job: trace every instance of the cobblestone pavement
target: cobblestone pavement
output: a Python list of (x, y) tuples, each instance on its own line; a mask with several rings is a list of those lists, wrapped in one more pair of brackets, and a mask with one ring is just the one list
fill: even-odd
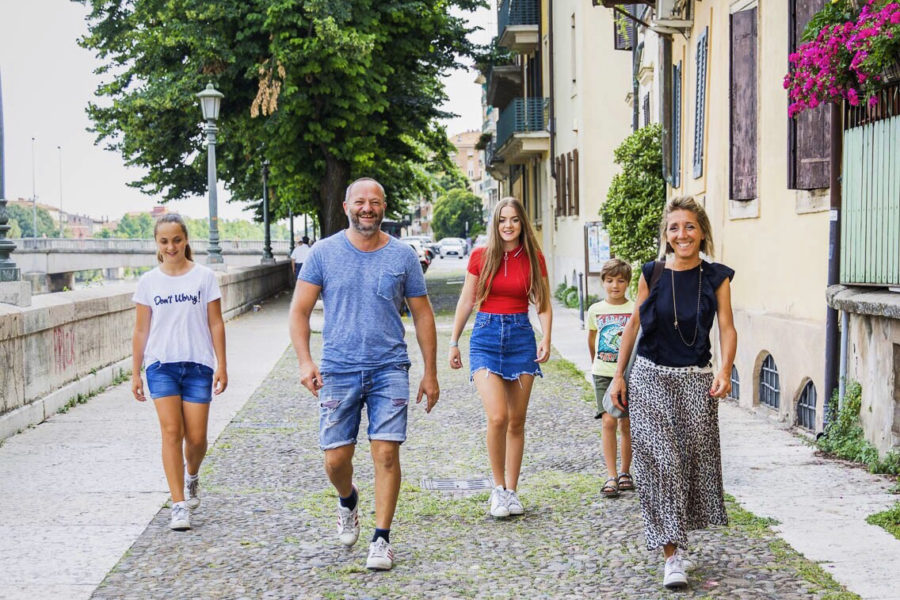
[[(348, 550), (339, 545), (335, 530), (336, 495), (325, 477), (317, 441), (318, 404), (300, 387), (295, 355), (290, 349), (212, 448), (202, 470), (203, 504), (193, 515), (191, 532), (177, 533), (168, 530), (169, 510), (164, 507), (94, 594), (94, 598), (348, 598), (694, 598), (707, 597), (749, 599), (854, 598), (775, 536), (766, 523), (729, 502), (732, 525), (691, 534), (692, 558), (697, 564), (689, 590), (675, 594), (662, 589), (662, 559), (645, 548), (638, 501), (632, 492), (610, 501), (598, 496), (604, 477), (599, 451), (599, 425), (592, 417), (593, 401), (581, 375), (556, 355), (546, 369), (546, 377), (536, 383), (528, 416), (526, 451), (519, 493), (527, 510), (525, 516), (497, 522), (487, 515), (487, 491), (473, 494), (432, 491), (423, 486), (424, 478), (481, 478), (490, 474), (484, 445), (485, 421), (480, 403), (465, 373), (446, 368), (447, 328), (440, 327), (439, 363), (442, 397), (430, 416), (418, 405), (411, 405), (409, 439), (400, 452), (405, 479), (391, 537), (397, 560), (392, 572), (372, 573), (364, 568), (368, 540), (374, 526), (372, 471), (368, 442), (358, 444), (355, 478), (360, 490), (363, 533), (357, 545)], [(414, 336), (410, 332), (411, 386), (416, 389), (422, 366)], [(321, 336), (313, 335), (314, 353), (321, 346)], [(465, 357), (468, 338), (460, 340)]]

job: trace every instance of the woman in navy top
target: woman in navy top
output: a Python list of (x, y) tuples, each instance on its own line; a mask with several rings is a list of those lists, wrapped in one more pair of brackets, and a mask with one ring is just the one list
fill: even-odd
[[(665, 268), (653, 289), (648, 289), (655, 263), (643, 265), (635, 311), (622, 334), (617, 371), (609, 387), (612, 400), (623, 409), (626, 402), (630, 413), (635, 481), (640, 498), (648, 549), (662, 548), (665, 559), (664, 586), (671, 588), (686, 587), (685, 561), (677, 549), (687, 549), (687, 531), (704, 528), (711, 524), (727, 525), (721, 469), (721, 457), (717, 416), (718, 400), (731, 392), (730, 378), (738, 338), (733, 323), (730, 284), (735, 272), (727, 266), (702, 259), (713, 255), (711, 228), (703, 207), (691, 196), (671, 199), (665, 208), (660, 237), (665, 240)], [(717, 372), (712, 368), (710, 334), (714, 319), (718, 317), (721, 363)], [(627, 387), (623, 375), (640, 326), (642, 333)]]

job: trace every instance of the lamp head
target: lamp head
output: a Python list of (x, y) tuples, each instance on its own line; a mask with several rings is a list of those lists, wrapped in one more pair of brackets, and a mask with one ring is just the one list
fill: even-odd
[(204, 90), (196, 94), (200, 101), (204, 120), (217, 120), (219, 116), (221, 101), (225, 95), (215, 89), (212, 83), (208, 83)]

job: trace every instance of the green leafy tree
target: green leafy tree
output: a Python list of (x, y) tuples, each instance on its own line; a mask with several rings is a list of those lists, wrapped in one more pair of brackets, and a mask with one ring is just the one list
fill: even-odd
[(482, 206), (481, 199), (467, 189), (457, 188), (451, 190), (435, 202), (432, 218), (432, 227), (437, 239), (448, 237), (466, 237), (466, 223), (468, 223), (468, 236), (473, 237), (484, 231), (482, 219)]
[(146, 174), (131, 185), (168, 201), (207, 192), (206, 155), (195, 94), (211, 80), (224, 95), (218, 126), (218, 175), (237, 202), (258, 202), (261, 192), (261, 161), (270, 160), (269, 186), (277, 190), (270, 209), (277, 219), (293, 214), (315, 214), (325, 236), (346, 225), (342, 204), (345, 186), (358, 176), (376, 176), (385, 186), (393, 215), (405, 213), (405, 199), (423, 196), (434, 188), (423, 163), (447, 164), (450, 143), (436, 119), (448, 116), (437, 108), (447, 99), (439, 78), (474, 52), (462, 12), (474, 10), (483, 0), (417, 0), (377, 2), (369, 0), (79, 0), (90, 7), (89, 33), (79, 42), (105, 62), (97, 71), (105, 80), (95, 92), (102, 99), (87, 108), (99, 143), (122, 154), (127, 164), (142, 167)]
[(114, 233), (114, 237), (128, 239), (153, 239), (153, 235), (155, 223), (151, 216), (147, 213), (142, 213), (138, 215), (124, 215), (119, 222)]
[(11, 227), (7, 233), (8, 238), (22, 238), (22, 232), (16, 220), (10, 218), (7, 224)]
[[(14, 221), (19, 229), (19, 235), (15, 236), (10, 233), (8, 237), (24, 237), (26, 238), (34, 236), (34, 216), (32, 207), (25, 207), (18, 205), (7, 205), (7, 211), (8, 217), (11, 225)], [(37, 237), (59, 237), (59, 231), (57, 226), (50, 215), (45, 209), (39, 207), (36, 209), (37, 223)]]
[(606, 200), (601, 206), (599, 214), (610, 237), (611, 250), (617, 256), (631, 263), (643, 264), (656, 258), (658, 251), (659, 226), (666, 201), (666, 185), (662, 173), (661, 128), (657, 123), (640, 129), (628, 137), (614, 152), (614, 162), (621, 165), (622, 171), (613, 177)]

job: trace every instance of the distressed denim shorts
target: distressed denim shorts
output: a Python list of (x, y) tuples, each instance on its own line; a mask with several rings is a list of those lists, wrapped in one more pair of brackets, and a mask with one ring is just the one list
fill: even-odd
[(537, 347), (534, 332), (528, 317), (528, 313), (501, 314), (477, 312), (470, 342), (470, 380), (473, 380), (476, 372), (483, 369), (498, 375), (506, 380), (516, 380), (523, 374), (543, 376), (537, 361)]
[(320, 424), (319, 440), (321, 449), (326, 450), (357, 443), (363, 405), (367, 408), (368, 426), (367, 433), (369, 440), (393, 441), (402, 443), (406, 439), (407, 413), (409, 398), (409, 363), (388, 365), (379, 369), (348, 373), (322, 373), (323, 387), (319, 390)]
[(161, 363), (157, 361), (146, 367), (145, 372), (150, 395), (154, 399), (171, 396), (180, 396), (184, 402), (201, 403), (211, 403), (212, 397), (213, 369), (207, 366), (192, 362)]

